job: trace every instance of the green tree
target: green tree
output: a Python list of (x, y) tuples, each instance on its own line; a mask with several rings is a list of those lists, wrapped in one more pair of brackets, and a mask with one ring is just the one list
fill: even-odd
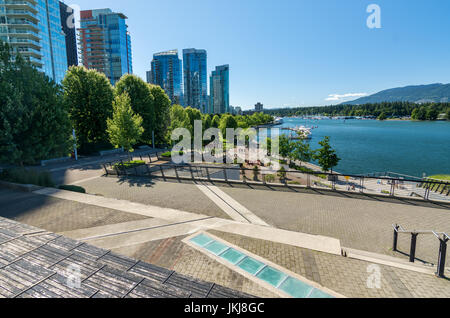
[(67, 156), (71, 145), (71, 128), (68, 113), (64, 106), (61, 88), (42, 73), (38, 71), (19, 55), (13, 56), (10, 47), (0, 41), (0, 162), (4, 162), (16, 164), (33, 164), (45, 159)]
[(118, 148), (123, 147), (128, 152), (133, 151), (133, 147), (140, 139), (144, 131), (142, 124), (143, 120), (141, 116), (134, 113), (131, 106), (131, 100), (127, 93), (123, 93), (123, 94), (116, 96), (113, 103), (113, 113), (112, 118), (107, 118), (107, 131), (111, 144)]
[(154, 98), (155, 118), (155, 143), (158, 145), (163, 145), (169, 142), (167, 139), (167, 133), (169, 125), (170, 115), (171, 101), (167, 95), (161, 87), (156, 85), (150, 85), (150, 89), (152, 94)]
[(448, 108), (446, 112), (447, 121), (448, 120), (450, 120), (450, 108)]
[(438, 119), (439, 113), (436, 108), (435, 108), (431, 106), (431, 107), (428, 108), (426, 114), (426, 119), (432, 121), (434, 121)]
[(131, 106), (134, 112), (142, 117), (143, 121), (142, 126), (144, 128), (144, 132), (141, 138), (142, 142), (149, 144), (152, 142), (152, 132), (154, 131), (155, 123), (155, 115), (154, 98), (150, 90), (150, 86), (139, 77), (131, 74), (126, 74), (116, 83), (115, 90), (115, 96), (118, 96), (126, 92), (129, 96), (131, 101)]
[(167, 140), (169, 140), (170, 144), (174, 143), (171, 139), (172, 132), (176, 129), (179, 128), (185, 128), (190, 131), (193, 129), (190, 125), (190, 120), (185, 109), (182, 106), (178, 105), (173, 105), (170, 109), (170, 125), (168, 129), (168, 133)]
[(206, 114), (202, 116), (203, 128), (203, 130), (207, 130), (207, 129), (211, 128), (212, 120), (211, 116), (208, 114)]
[(411, 116), (413, 120), (426, 120), (427, 114), (425, 107), (418, 107), (420, 108), (416, 108), (412, 111), (412, 115)]
[(62, 83), (64, 91), (64, 99), (67, 106), (72, 124), (76, 131), (77, 135), (77, 142), (81, 152), (89, 152), (95, 149), (94, 145), (104, 145), (108, 143), (108, 136), (106, 132), (107, 125), (106, 120), (111, 117), (112, 113), (113, 89), (105, 75), (94, 70), (89, 70), (82, 66), (72, 66), (69, 69)]
[(217, 115), (216, 115), (212, 118), (211, 127), (214, 128), (219, 128), (220, 122), (220, 117)]
[(303, 140), (298, 140), (292, 143), (292, 149), (290, 158), (302, 162), (307, 162), (311, 160), (312, 158), (312, 154), (311, 150), (310, 145)]
[(378, 117), (377, 119), (381, 121), (383, 121), (387, 119), (387, 117), (386, 113), (382, 112)]
[(280, 135), (279, 140), (279, 152), (282, 158), (289, 158), (289, 160), (292, 156), (293, 146), (293, 144), (289, 137), (283, 134), (284, 135)]
[(223, 116), (222, 117), (220, 121), (219, 128), (222, 133), (222, 135), (225, 139), (226, 135), (226, 131), (228, 127), (229, 128), (235, 129), (238, 127), (237, 123), (235, 119), (232, 115), (227, 114)]
[(323, 141), (319, 142), (319, 146), (323, 146), (317, 150), (314, 154), (313, 158), (318, 161), (319, 165), (322, 169), (322, 171), (326, 172), (330, 170), (333, 171), (332, 169), (336, 166), (337, 166), (341, 159), (338, 157), (334, 149), (333, 150), (330, 144), (330, 137), (325, 137)]

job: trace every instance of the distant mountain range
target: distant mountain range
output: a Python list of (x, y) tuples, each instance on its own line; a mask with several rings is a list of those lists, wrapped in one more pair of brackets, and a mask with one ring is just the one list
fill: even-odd
[(341, 104), (354, 105), (358, 105), (371, 103), (392, 102), (401, 101), (418, 103), (439, 102), (445, 103), (450, 102), (450, 84), (433, 84), (429, 85), (410, 86), (385, 90), (370, 96), (363, 97), (353, 101), (343, 103)]

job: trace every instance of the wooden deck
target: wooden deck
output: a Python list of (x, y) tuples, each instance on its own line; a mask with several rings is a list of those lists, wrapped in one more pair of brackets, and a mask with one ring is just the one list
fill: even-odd
[(132, 259), (52, 233), (13, 221), (8, 219), (0, 218), (0, 298), (250, 298), (251, 296), (211, 283), (200, 281), (157, 266)]

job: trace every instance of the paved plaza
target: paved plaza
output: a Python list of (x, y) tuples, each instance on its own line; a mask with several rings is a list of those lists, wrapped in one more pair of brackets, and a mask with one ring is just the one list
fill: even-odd
[[(182, 242), (186, 237), (200, 230), (205, 230), (237, 247), (241, 248), (346, 297), (450, 297), (450, 284), (448, 280), (436, 278), (430, 268), (409, 268), (400, 260), (405, 257), (399, 254), (399, 263), (391, 266), (341, 256), (339, 247), (334, 253), (332, 249), (320, 250), (320, 245), (311, 245), (311, 239), (330, 247), (336, 237), (343, 248), (347, 247), (391, 255), (390, 244), (392, 239), (391, 220), (396, 220), (405, 227), (426, 226), (444, 226), (449, 212), (445, 209), (303, 193), (249, 189), (216, 185), (220, 191), (215, 192), (218, 196), (225, 194), (223, 202), (237, 212), (248, 217), (248, 221), (236, 220), (239, 215), (230, 213), (224, 206), (200, 190), (198, 184), (155, 181), (145, 184), (144, 180), (122, 180), (113, 178), (97, 177), (78, 183), (97, 196), (78, 194), (64, 191), (48, 190), (26, 193), (0, 189), (1, 216), (13, 219), (76, 239), (130, 258), (147, 262), (203, 281), (212, 282), (245, 293), (261, 297), (275, 297), (279, 296), (258, 283), (218, 262), (207, 254), (193, 248)], [(380, 269), (380, 288), (369, 288), (370, 265)], [(418, 256), (433, 258), (434, 252), (428, 253), (419, 243)], [(407, 239), (402, 239), (399, 246), (407, 251)], [(359, 239), (367, 236), (374, 240), (370, 243)], [(323, 236), (310, 238), (299, 232)], [(266, 226), (253, 223), (261, 220), (267, 222)], [(369, 236), (365, 231), (374, 231)]]
[[(392, 252), (393, 229), (392, 224), (399, 224), (408, 230), (424, 230), (450, 233), (450, 209), (437, 205), (392, 199), (362, 199), (357, 196), (348, 197), (315, 193), (303, 193), (258, 187), (254, 188), (217, 183), (216, 186), (259, 218), (273, 227), (310, 234), (323, 235), (340, 239), (343, 246), (356, 249), (398, 257), (404, 259), (408, 258), (410, 246), (410, 235), (400, 235), (398, 248), (401, 253)], [(78, 184), (87, 189), (89, 193), (99, 193), (106, 197), (123, 199), (135, 202), (178, 209), (210, 216), (231, 218), (199, 190), (197, 185), (189, 182), (179, 183), (175, 181), (167, 182), (160, 180), (154, 180), (145, 185), (145, 179), (131, 179), (124, 182), (114, 178), (99, 178)], [(439, 242), (433, 235), (419, 236), (416, 255), (419, 261), (436, 264), (438, 256)]]

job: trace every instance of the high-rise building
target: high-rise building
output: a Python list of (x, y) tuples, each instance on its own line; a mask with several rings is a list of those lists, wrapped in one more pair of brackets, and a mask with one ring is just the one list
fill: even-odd
[(255, 112), (263, 112), (264, 108), (263, 104), (259, 102), (256, 104), (255, 105)]
[(158, 85), (163, 88), (173, 104), (179, 104), (184, 106), (182, 87), (182, 62), (178, 56), (178, 50), (169, 50), (171, 51), (162, 52), (154, 54), (151, 64), (151, 70), (149, 74), (151, 84)]
[(110, 9), (98, 9), (96, 10), (89, 10), (81, 11), (80, 16), (79, 42), (81, 62), (86, 68), (95, 69), (105, 74), (109, 79), (113, 85), (125, 74), (133, 74), (132, 66), (131, 39), (126, 22), (127, 18), (124, 14), (112, 12)]
[(229, 106), (230, 106), (229, 97), (229, 65), (224, 65), (220, 66), (217, 66), (210, 76), (210, 113), (214, 114), (218, 114), (227, 113), (230, 111)]
[(207, 54), (206, 50), (190, 49), (183, 49), (183, 62), (184, 84), (184, 101), (186, 105), (200, 110), (201, 112), (206, 113), (209, 111), (207, 107)]
[(75, 26), (74, 15), (74, 9), (60, 1), (60, 13), (62, 25), (62, 29), (65, 36), (67, 63), (68, 67), (78, 65), (78, 59), (77, 50)]
[(56, 82), (61, 82), (65, 75), (67, 68), (67, 63), (65, 37), (62, 28), (60, 13), (59, 0), (0, 0), (0, 40), (7, 42), (15, 52), (20, 52), (22, 56)]

